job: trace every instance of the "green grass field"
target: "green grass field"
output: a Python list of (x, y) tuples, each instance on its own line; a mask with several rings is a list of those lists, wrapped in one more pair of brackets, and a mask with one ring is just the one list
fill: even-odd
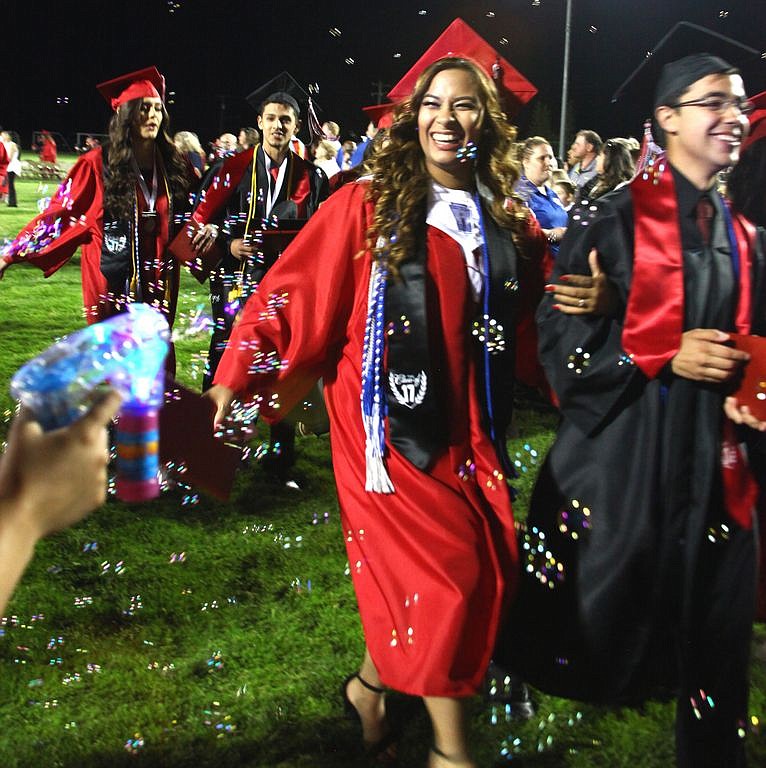
[[(254, 462), (240, 474), (232, 501), (226, 505), (189, 492), (172, 491), (152, 504), (128, 506), (113, 500), (78, 526), (41, 543), (2, 623), (0, 650), (0, 767), (61, 766), (82, 768), (107, 766), (253, 766), (317, 768), (364, 765), (354, 725), (343, 719), (339, 683), (358, 664), (363, 642), (345, 556), (326, 437), (299, 439), (298, 477), (304, 490), (299, 493), (271, 485)], [(600, 709), (538, 695), (539, 714), (529, 722), (510, 722), (477, 699), (473, 705), (473, 737), (480, 766), (511, 764), (541, 768), (666, 768), (673, 764), (673, 706), (650, 702), (641, 711)], [(47, 281), (33, 267), (14, 266), (0, 284), (0, 411), (12, 407), (6, 384), (17, 367), (62, 335), (83, 325), (77, 259)], [(511, 446), (529, 465), (516, 485), (521, 492), (516, 508), (523, 515), (536, 469), (525, 443), (543, 456), (552, 439), (555, 416), (527, 402), (518, 413), (519, 438)], [(407, 697), (392, 696), (393, 717), (406, 725), (400, 751), (403, 766), (424, 766), (430, 733), (421, 705)], [(24, 179), (17, 182), (21, 206), (15, 211), (0, 204), (0, 240), (12, 236), (35, 213), (37, 199), (55, 190)], [(200, 353), (207, 348), (207, 337), (188, 337), (178, 345), (179, 379), (196, 387), (201, 377)], [(207, 304), (206, 294), (193, 279), (183, 282), (177, 329), (184, 329), (190, 313)], [(762, 663), (754, 668), (751, 709), (754, 724), (766, 719), (766, 669)], [(766, 736), (754, 725), (749, 741), (751, 766), (766, 766)]]

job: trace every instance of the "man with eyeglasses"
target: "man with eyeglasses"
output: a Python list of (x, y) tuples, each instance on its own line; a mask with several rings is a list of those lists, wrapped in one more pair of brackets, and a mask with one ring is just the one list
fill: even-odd
[[(612, 292), (610, 307), (595, 312), (590, 293), (571, 283), (543, 302), (538, 313), (541, 359), (559, 400), (563, 420), (534, 492), (523, 546), (529, 554), (516, 613), (510, 620), (508, 655), (529, 682), (555, 694), (602, 702), (637, 702), (662, 691), (676, 693), (676, 762), (685, 768), (719, 768), (745, 765), (744, 736), (747, 730), (748, 664), (755, 598), (756, 566), (753, 515), (758, 488), (738, 443), (757, 438), (766, 426), (728, 395), (748, 356), (728, 343), (731, 333), (764, 333), (751, 320), (760, 316), (762, 298), (751, 290), (761, 271), (751, 247), (752, 226), (730, 212), (715, 186), (717, 173), (735, 163), (747, 128), (748, 105), (741, 76), (723, 60), (708, 54), (696, 54), (666, 65), (657, 85), (653, 116), (667, 150), (626, 187), (573, 210), (551, 282), (566, 274), (590, 275), (588, 256), (595, 249)], [(566, 314), (579, 306), (586, 314)]]

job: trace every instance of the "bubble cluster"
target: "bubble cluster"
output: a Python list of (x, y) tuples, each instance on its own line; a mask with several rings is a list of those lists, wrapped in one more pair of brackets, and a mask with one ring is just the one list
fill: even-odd
[(635, 365), (632, 355), (628, 355), (624, 353), (619, 356), (617, 363), (618, 366), (631, 365)]
[(525, 567), (526, 572), (531, 574), (543, 585), (553, 589), (565, 580), (565, 572), (563, 563), (559, 562), (547, 546), (545, 533), (535, 526), (529, 528), (525, 526), (521, 528), (523, 532), (522, 543), (522, 549), (524, 553)]
[(221, 670), (224, 666), (224, 662), (222, 654), (220, 650), (215, 650), (206, 661), (207, 672), (210, 673)]
[(386, 336), (391, 336), (395, 334), (409, 335), (411, 330), (411, 323), (406, 315), (402, 315), (396, 320), (389, 321), (386, 325), (385, 330)]
[(717, 526), (710, 526), (707, 531), (707, 538), (710, 543), (714, 544), (727, 542), (729, 540), (731, 533), (730, 527), (726, 523), (722, 523)]
[(144, 738), (140, 732), (135, 732), (132, 737), (127, 739), (124, 745), (124, 750), (131, 754), (136, 754), (144, 748), (145, 744)]
[(536, 466), (538, 461), (539, 455), (537, 450), (532, 447), (529, 443), (525, 443), (523, 446), (521, 451), (515, 451), (513, 458), (513, 466), (522, 473), (526, 473), (529, 469), (527, 463), (531, 466)]
[(219, 701), (213, 701), (211, 706), (203, 710), (203, 724), (214, 729), (217, 739), (223, 738), (227, 735), (234, 733), (238, 727), (233, 723), (231, 715), (225, 713), (220, 710), (221, 705)]
[(472, 459), (468, 458), (458, 467), (457, 472), (459, 478), (463, 481), (475, 480), (476, 470), (476, 465)]
[(583, 532), (589, 531), (591, 527), (591, 509), (576, 499), (571, 499), (568, 506), (558, 511), (558, 527), (560, 532), (567, 535), (573, 540), (578, 540)]
[(581, 376), (585, 369), (590, 366), (590, 360), (591, 356), (589, 352), (584, 351), (583, 348), (579, 346), (575, 348), (574, 352), (568, 355), (566, 366), (568, 369)]
[(124, 574), (125, 570), (124, 561), (119, 561), (113, 565), (108, 561), (102, 561), (100, 568), (101, 568), (101, 575), (104, 576), (112, 573), (115, 575), (120, 575)]
[(134, 616), (137, 612), (143, 608), (143, 604), (141, 595), (137, 594), (130, 597), (130, 603), (127, 609), (122, 610), (123, 615), (130, 616)]
[(473, 322), (472, 335), (477, 338), (480, 343), (484, 344), (487, 350), (491, 354), (498, 354), (504, 352), (506, 348), (505, 341), (504, 330), (503, 326), (494, 319), (485, 314), (481, 319)]
[(715, 702), (712, 696), (706, 694), (703, 689), (699, 689), (697, 693), (689, 698), (691, 708), (697, 720), (701, 720), (715, 709)]

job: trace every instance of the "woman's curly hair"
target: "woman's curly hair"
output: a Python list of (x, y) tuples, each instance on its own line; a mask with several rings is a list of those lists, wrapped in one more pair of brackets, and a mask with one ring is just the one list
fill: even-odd
[[(109, 143), (103, 150), (106, 170), (104, 188), (104, 209), (110, 217), (118, 219), (130, 218), (132, 216), (135, 187), (137, 180), (131, 159), (133, 155), (131, 139), (131, 127), (138, 117), (143, 102), (143, 98), (137, 98), (120, 105), (109, 122)], [(169, 188), (176, 202), (183, 202), (187, 195), (190, 184), (188, 167), (169, 136), (169, 117), (163, 103), (162, 108), (163, 119), (155, 143), (163, 163)]]
[[(367, 168), (372, 177), (368, 192), (375, 205), (373, 222), (367, 234), (370, 248), (377, 258), (385, 256), (389, 269), (396, 275), (398, 265), (413, 255), (426, 215), (427, 199), (431, 178), (427, 170), (417, 131), (418, 115), (421, 104), (434, 77), (444, 70), (458, 69), (468, 72), (476, 83), (483, 114), (475, 171), (478, 180), (490, 191), (489, 210), (492, 217), (498, 224), (511, 230), (518, 245), (528, 220), (528, 211), (512, 189), (520, 175), (518, 164), (512, 158), (512, 149), (516, 134), (515, 128), (509, 125), (501, 109), (494, 83), (476, 64), (464, 58), (446, 57), (429, 66), (419, 77), (412, 95), (396, 108), (392, 124), (383, 142), (368, 162)], [(379, 249), (376, 244), (380, 237), (386, 244)]]

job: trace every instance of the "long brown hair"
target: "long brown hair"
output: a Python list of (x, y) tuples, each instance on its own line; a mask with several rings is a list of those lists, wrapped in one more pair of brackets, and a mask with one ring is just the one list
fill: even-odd
[[(373, 155), (367, 166), (372, 176), (368, 194), (375, 204), (374, 218), (368, 234), (369, 247), (379, 259), (385, 254), (389, 268), (395, 275), (397, 266), (415, 253), (416, 240), (425, 220), (427, 200), (431, 177), (427, 171), (417, 132), (418, 113), (422, 102), (434, 77), (440, 72), (451, 69), (467, 71), (475, 81), (484, 113), (475, 168), (477, 179), (491, 192), (490, 215), (498, 224), (511, 230), (515, 236), (520, 235), (526, 225), (528, 213), (512, 189), (520, 175), (518, 164), (513, 160), (511, 151), (517, 130), (508, 124), (500, 106), (494, 84), (479, 67), (467, 59), (446, 56), (431, 65), (419, 77), (412, 95), (398, 106), (385, 141)], [(379, 249), (375, 243), (380, 236), (386, 244)]]
[(603, 159), (603, 171), (589, 193), (589, 198), (596, 198), (602, 196), (615, 189), (618, 185), (631, 180), (635, 172), (635, 167), (631, 153), (626, 140), (619, 138), (613, 138), (606, 141), (602, 147)]
[[(106, 169), (104, 188), (104, 209), (113, 218), (127, 218), (132, 215), (135, 185), (137, 180), (131, 160), (133, 156), (131, 137), (131, 127), (138, 117), (143, 101), (141, 97), (122, 104), (111, 118), (109, 125), (109, 144), (104, 149), (104, 162)], [(188, 191), (190, 183), (187, 166), (169, 136), (169, 117), (163, 103), (162, 108), (163, 119), (155, 143), (163, 162), (169, 188), (175, 201), (183, 201)]]

